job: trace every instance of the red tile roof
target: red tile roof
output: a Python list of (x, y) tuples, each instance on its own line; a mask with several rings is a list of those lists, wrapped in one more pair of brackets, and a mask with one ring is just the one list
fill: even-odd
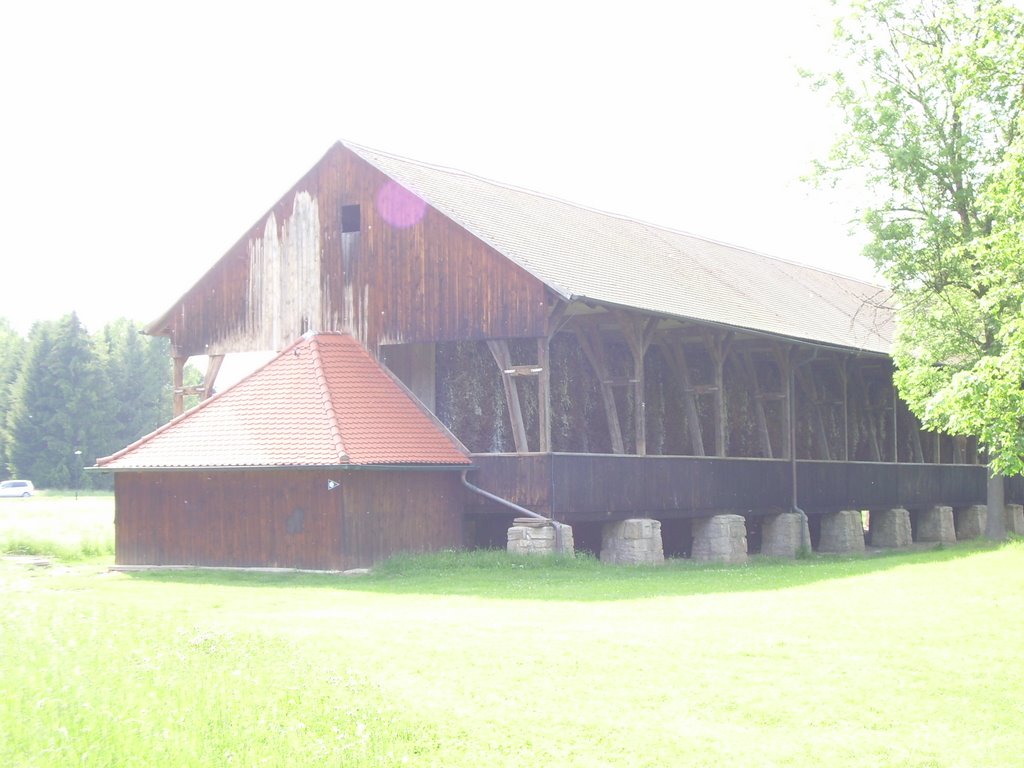
[(374, 465), (466, 466), (471, 463), (463, 446), (350, 336), (337, 333), (307, 335), (246, 378), (112, 456), (96, 460), (99, 467), (113, 469)]

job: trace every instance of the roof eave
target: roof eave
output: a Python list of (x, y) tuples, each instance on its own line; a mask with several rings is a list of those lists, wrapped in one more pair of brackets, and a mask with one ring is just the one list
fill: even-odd
[(85, 471), (93, 473), (117, 473), (196, 472), (265, 471), (310, 470), (333, 471), (455, 471), (470, 470), (478, 468), (472, 462), (455, 464), (445, 463), (399, 463), (353, 464), (307, 464), (243, 465), (170, 466), (119, 467), (101, 466), (86, 467)]

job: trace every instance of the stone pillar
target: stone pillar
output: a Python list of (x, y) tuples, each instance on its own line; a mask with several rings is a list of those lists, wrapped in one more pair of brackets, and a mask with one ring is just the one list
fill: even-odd
[(870, 536), (872, 546), (897, 548), (909, 546), (912, 541), (911, 525), (909, 511), (903, 508), (893, 508), (882, 511), (871, 511), (870, 516)]
[(955, 527), (957, 540), (963, 540), (981, 537), (985, 532), (987, 509), (987, 505), (972, 505), (955, 511)]
[(796, 557), (800, 550), (803, 539), (803, 529), (806, 525), (803, 515), (793, 512), (787, 512), (763, 518), (761, 554), (771, 557)]
[(864, 551), (864, 533), (861, 512), (856, 510), (844, 510), (839, 512), (823, 514), (818, 551), (825, 553), (855, 553)]
[(661, 523), (653, 519), (628, 519), (606, 523), (602, 530), (602, 545), (599, 559), (603, 562), (613, 564), (638, 565), (660, 565), (664, 563), (664, 554), (661, 533)]
[(918, 514), (917, 535), (917, 542), (924, 542), (955, 543), (957, 539), (955, 531), (953, 511), (951, 506), (937, 505), (922, 511)]
[(1024, 505), (1007, 503), (1004, 507), (1005, 511), (1005, 527), (1007, 533), (1018, 535), (1024, 535)]
[(507, 552), (511, 554), (574, 554), (574, 545), (571, 526), (563, 524), (556, 524), (551, 521), (532, 518), (516, 518), (512, 527), (507, 530)]
[(724, 514), (696, 520), (693, 525), (693, 534), (692, 559), (697, 561), (731, 563), (746, 563), (748, 558), (745, 520), (742, 516), (733, 514)]

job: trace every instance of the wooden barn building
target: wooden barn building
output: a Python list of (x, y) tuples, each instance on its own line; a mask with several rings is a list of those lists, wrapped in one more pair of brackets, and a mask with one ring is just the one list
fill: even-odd
[[(822, 517), (841, 510), (908, 509), (912, 518), (935, 506), (964, 507), (985, 503), (987, 477), (972, 438), (926, 433), (894, 392), (889, 352), (894, 326), (887, 293), (879, 286), (348, 143), (337, 143), (173, 306), (146, 330), (171, 339), (177, 411), (182, 412), (184, 366), (191, 356), (207, 356), (206, 392), (211, 392), (223, 357), (238, 352), (285, 351), (265, 369), (98, 466), (117, 472), (117, 562), (354, 567), (399, 550), (502, 544), (514, 512), (497, 498), (574, 526), (577, 548), (597, 550), (604, 524), (636, 516), (661, 520), (666, 554), (688, 554), (693, 520), (724, 512), (743, 515), (753, 551), (764, 516), (803, 508), (816, 545)], [(323, 343), (344, 350), (330, 358), (371, 360), (382, 398), (400, 389), (434, 430), (437, 454), (418, 462), (415, 452), (391, 463), (374, 454), (365, 465), (337, 455), (249, 454), (248, 428), (276, 433), (283, 447), (324, 424), (320, 411), (292, 409), (296, 380), (273, 375)], [(326, 387), (336, 410), (379, 414), (365, 423), (378, 447), (411, 439), (374, 404), (378, 389), (364, 382), (353, 397)], [(326, 483), (340, 476), (345, 503), (334, 507)], [(248, 419), (236, 440), (228, 439), (239, 407)], [(1006, 486), (1007, 499), (1020, 501), (1024, 490), (1017, 479)], [(287, 540), (299, 510), (303, 531)], [(377, 520), (370, 529), (354, 522), (361, 515)], [(472, 463), (461, 487), (457, 471)]]

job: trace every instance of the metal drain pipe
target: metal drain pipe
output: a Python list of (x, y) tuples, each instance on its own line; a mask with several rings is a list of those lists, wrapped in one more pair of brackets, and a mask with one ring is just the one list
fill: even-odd
[(526, 508), (483, 489), (469, 482), (467, 476), (469, 470), (462, 470), (460, 477), (463, 486), (471, 491), (518, 513), (522, 516), (540, 520), (550, 523), (554, 527), (556, 550), (560, 553), (564, 553), (564, 539), (563, 532), (564, 524)]

